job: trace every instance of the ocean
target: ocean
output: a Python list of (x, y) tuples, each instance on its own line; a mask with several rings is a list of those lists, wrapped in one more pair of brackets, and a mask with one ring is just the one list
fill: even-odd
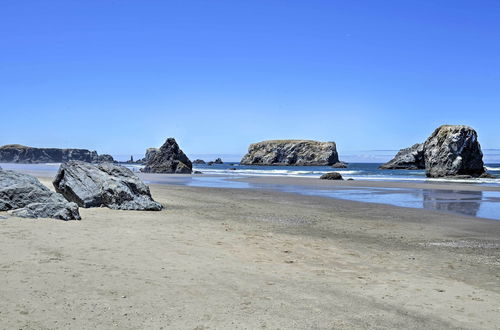
[[(192, 165), (194, 170), (207, 174), (229, 176), (280, 176), (301, 177), (318, 178), (323, 174), (334, 171), (340, 173), (345, 179), (389, 181), (446, 181), (494, 185), (500, 186), (500, 164), (487, 164), (486, 167), (489, 172), (499, 178), (495, 179), (468, 179), (464, 180), (437, 178), (433, 179), (427, 178), (424, 170), (383, 170), (379, 169), (380, 163), (350, 163), (347, 169), (339, 169), (326, 166), (258, 166), (240, 165), (237, 163), (226, 163), (222, 164), (206, 165), (196, 164)], [(138, 171), (139, 167), (133, 169)]]

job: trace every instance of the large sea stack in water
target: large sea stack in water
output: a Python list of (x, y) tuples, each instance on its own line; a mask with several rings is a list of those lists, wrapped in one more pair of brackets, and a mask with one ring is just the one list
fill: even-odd
[(483, 156), (477, 136), (477, 132), (469, 126), (459, 125), (443, 125), (436, 129), (430, 137), (422, 144), (417, 144), (410, 148), (403, 149), (398, 153), (394, 159), (381, 166), (382, 169), (425, 169), (427, 177), (444, 177), (463, 176), (478, 177), (486, 174), (483, 161)]
[(108, 155), (103, 155), (99, 156), (96, 151), (93, 151), (85, 149), (70, 149), (48, 148), (37, 148), (15, 144), (0, 146), (0, 162), (11, 163), (60, 163), (74, 160), (88, 162), (113, 161), (112, 157)]
[(339, 161), (335, 142), (323, 142), (307, 140), (271, 140), (257, 143), (251, 144), (246, 155), (242, 159), (240, 163), (244, 165), (267, 165), (286, 166), (290, 165), (305, 166), (326, 166), (335, 164)]
[(164, 144), (155, 152), (150, 154), (150, 156), (147, 160), (145, 166), (142, 170), (143, 172), (152, 173), (165, 173), (188, 174), (192, 174), (192, 164), (188, 157), (182, 151), (174, 138), (168, 138)]

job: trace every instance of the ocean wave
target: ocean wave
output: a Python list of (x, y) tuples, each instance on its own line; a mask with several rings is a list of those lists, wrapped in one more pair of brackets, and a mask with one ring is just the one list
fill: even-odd
[(500, 171), (500, 167), (493, 167), (485, 166), (486, 170), (491, 171)]

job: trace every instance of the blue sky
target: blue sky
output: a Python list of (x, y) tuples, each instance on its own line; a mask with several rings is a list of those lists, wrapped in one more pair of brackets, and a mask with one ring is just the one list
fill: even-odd
[(142, 154), (147, 147), (160, 146), (167, 137), (174, 136), (188, 154), (243, 154), (251, 142), (276, 138), (299, 138), (336, 141), (341, 155), (371, 150), (394, 150), (422, 141), (440, 124), (467, 124), (476, 128), (484, 148), (500, 148), (500, 1), (355, 1), (234, 0), (176, 1), (38, 0), (34, 1), (0, 0), (0, 106), (2, 118), (0, 144), (17, 143), (36, 146), (95, 148), (99, 153), (124, 154)]

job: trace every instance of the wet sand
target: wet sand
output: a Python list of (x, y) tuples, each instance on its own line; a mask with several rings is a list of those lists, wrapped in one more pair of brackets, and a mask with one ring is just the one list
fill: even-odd
[(0, 288), (0, 324), (2, 328), (45, 329), (110, 329), (255, 329), (408, 328), (445, 329), (450, 328), (489, 329), (500, 328), (500, 222), (423, 210), (249, 189), (224, 189), (161, 185), (151, 185), (154, 199), (166, 205), (166, 210), (159, 212), (117, 211), (104, 208), (81, 209), (82, 221), (65, 222), (56, 220), (11, 218), (0, 221), (0, 270), (4, 284)]

